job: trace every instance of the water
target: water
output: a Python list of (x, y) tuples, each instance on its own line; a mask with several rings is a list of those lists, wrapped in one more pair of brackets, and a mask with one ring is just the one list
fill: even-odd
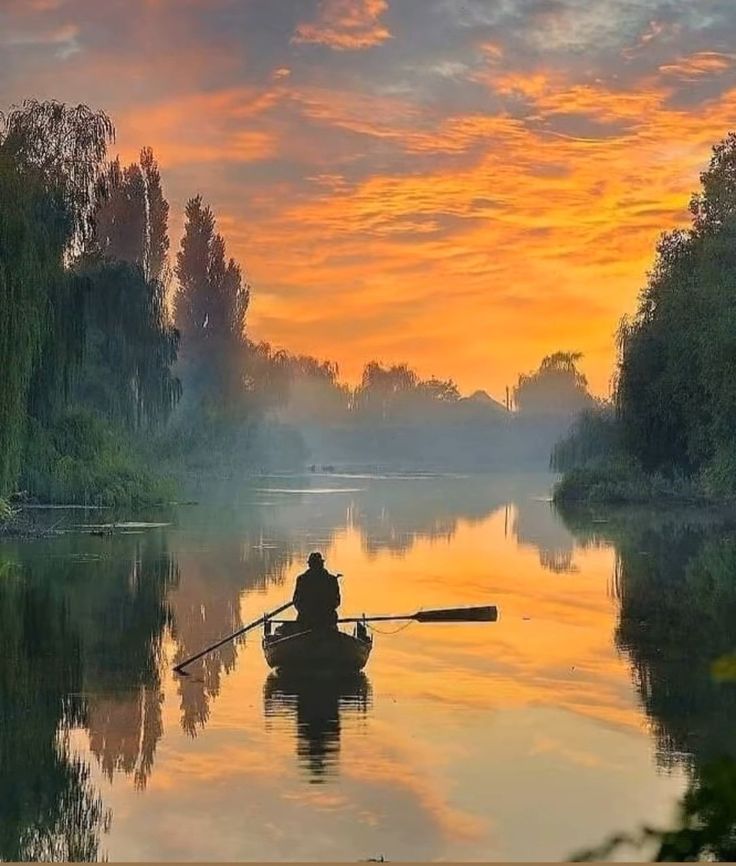
[[(549, 502), (549, 477), (369, 477), (263, 478), (200, 504), (126, 519), (171, 524), (131, 527), (109, 538), (70, 532), (58, 538), (0, 545), (0, 859), (225, 860), (508, 860), (561, 859), (618, 831), (671, 821), (678, 796), (707, 760), (724, 751), (736, 753), (733, 686), (712, 681), (711, 660), (731, 650), (736, 608), (736, 534), (724, 517), (624, 511), (561, 517)], [(381, 624), (364, 677), (316, 690), (278, 679), (265, 666), (258, 631), (191, 666), (187, 679), (172, 675), (171, 665), (289, 598), (295, 577), (311, 549), (323, 550), (330, 570), (342, 572), (343, 614), (408, 612), (431, 607), (498, 604), (501, 620), (492, 624)], [(99, 512), (72, 512), (62, 525), (105, 523)]]

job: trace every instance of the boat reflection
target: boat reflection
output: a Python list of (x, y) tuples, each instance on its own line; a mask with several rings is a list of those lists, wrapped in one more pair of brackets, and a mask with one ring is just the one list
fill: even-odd
[(347, 714), (358, 718), (365, 717), (371, 705), (371, 689), (369, 681), (363, 672), (338, 679), (290, 676), (271, 673), (264, 684), (264, 709), (267, 730), (274, 721), (293, 718), (296, 723), (296, 744), (299, 766), (307, 774), (309, 783), (321, 783), (336, 772), (340, 754), (341, 716)]

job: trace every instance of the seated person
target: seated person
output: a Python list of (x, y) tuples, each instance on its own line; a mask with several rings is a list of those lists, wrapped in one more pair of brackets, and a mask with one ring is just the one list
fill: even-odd
[(342, 601), (337, 577), (326, 570), (322, 554), (315, 552), (308, 557), (308, 569), (297, 578), (293, 601), (298, 613), (297, 622), (302, 630), (318, 628), (337, 629), (337, 609)]

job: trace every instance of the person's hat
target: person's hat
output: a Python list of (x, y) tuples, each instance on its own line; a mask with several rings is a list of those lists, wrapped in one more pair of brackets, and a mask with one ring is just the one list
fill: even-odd
[(308, 558), (308, 565), (320, 565), (324, 563), (324, 559), (320, 552), (312, 552)]

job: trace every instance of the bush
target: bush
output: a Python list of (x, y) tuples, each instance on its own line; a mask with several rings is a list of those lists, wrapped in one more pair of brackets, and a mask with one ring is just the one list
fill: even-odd
[(560, 503), (581, 503), (579, 504), (643, 502), (650, 497), (650, 480), (632, 464), (620, 461), (579, 467), (569, 470), (555, 487), (553, 494), (554, 501)]
[(32, 422), (21, 479), (22, 486), (36, 499), (67, 504), (124, 505), (146, 505), (170, 500), (174, 493), (172, 484), (154, 475), (137, 455), (129, 438), (122, 430), (116, 429), (89, 410), (75, 409), (65, 413), (49, 427)]
[(564, 473), (562, 480), (555, 486), (554, 498), (557, 503), (594, 504), (631, 504), (644, 503), (654, 500), (690, 500), (722, 495), (730, 490), (736, 491), (736, 457), (730, 462), (725, 459), (713, 467), (706, 484), (703, 479), (689, 477), (681, 469), (673, 468), (668, 472), (646, 472), (637, 459), (628, 454), (624, 446), (621, 426), (611, 405), (581, 413), (568, 435), (557, 443), (551, 456), (550, 468)]
[(621, 431), (613, 409), (610, 405), (604, 405), (597, 408), (584, 411), (576, 419), (569, 433), (554, 446), (550, 460), (550, 468), (560, 472), (564, 472), (590, 464), (612, 459), (623, 454)]
[(697, 484), (683, 474), (677, 472), (667, 476), (660, 473), (648, 474), (633, 459), (620, 457), (616, 459), (574, 468), (567, 472), (554, 488), (553, 497), (557, 504), (640, 504), (655, 500), (665, 500), (680, 501), (704, 498)]

